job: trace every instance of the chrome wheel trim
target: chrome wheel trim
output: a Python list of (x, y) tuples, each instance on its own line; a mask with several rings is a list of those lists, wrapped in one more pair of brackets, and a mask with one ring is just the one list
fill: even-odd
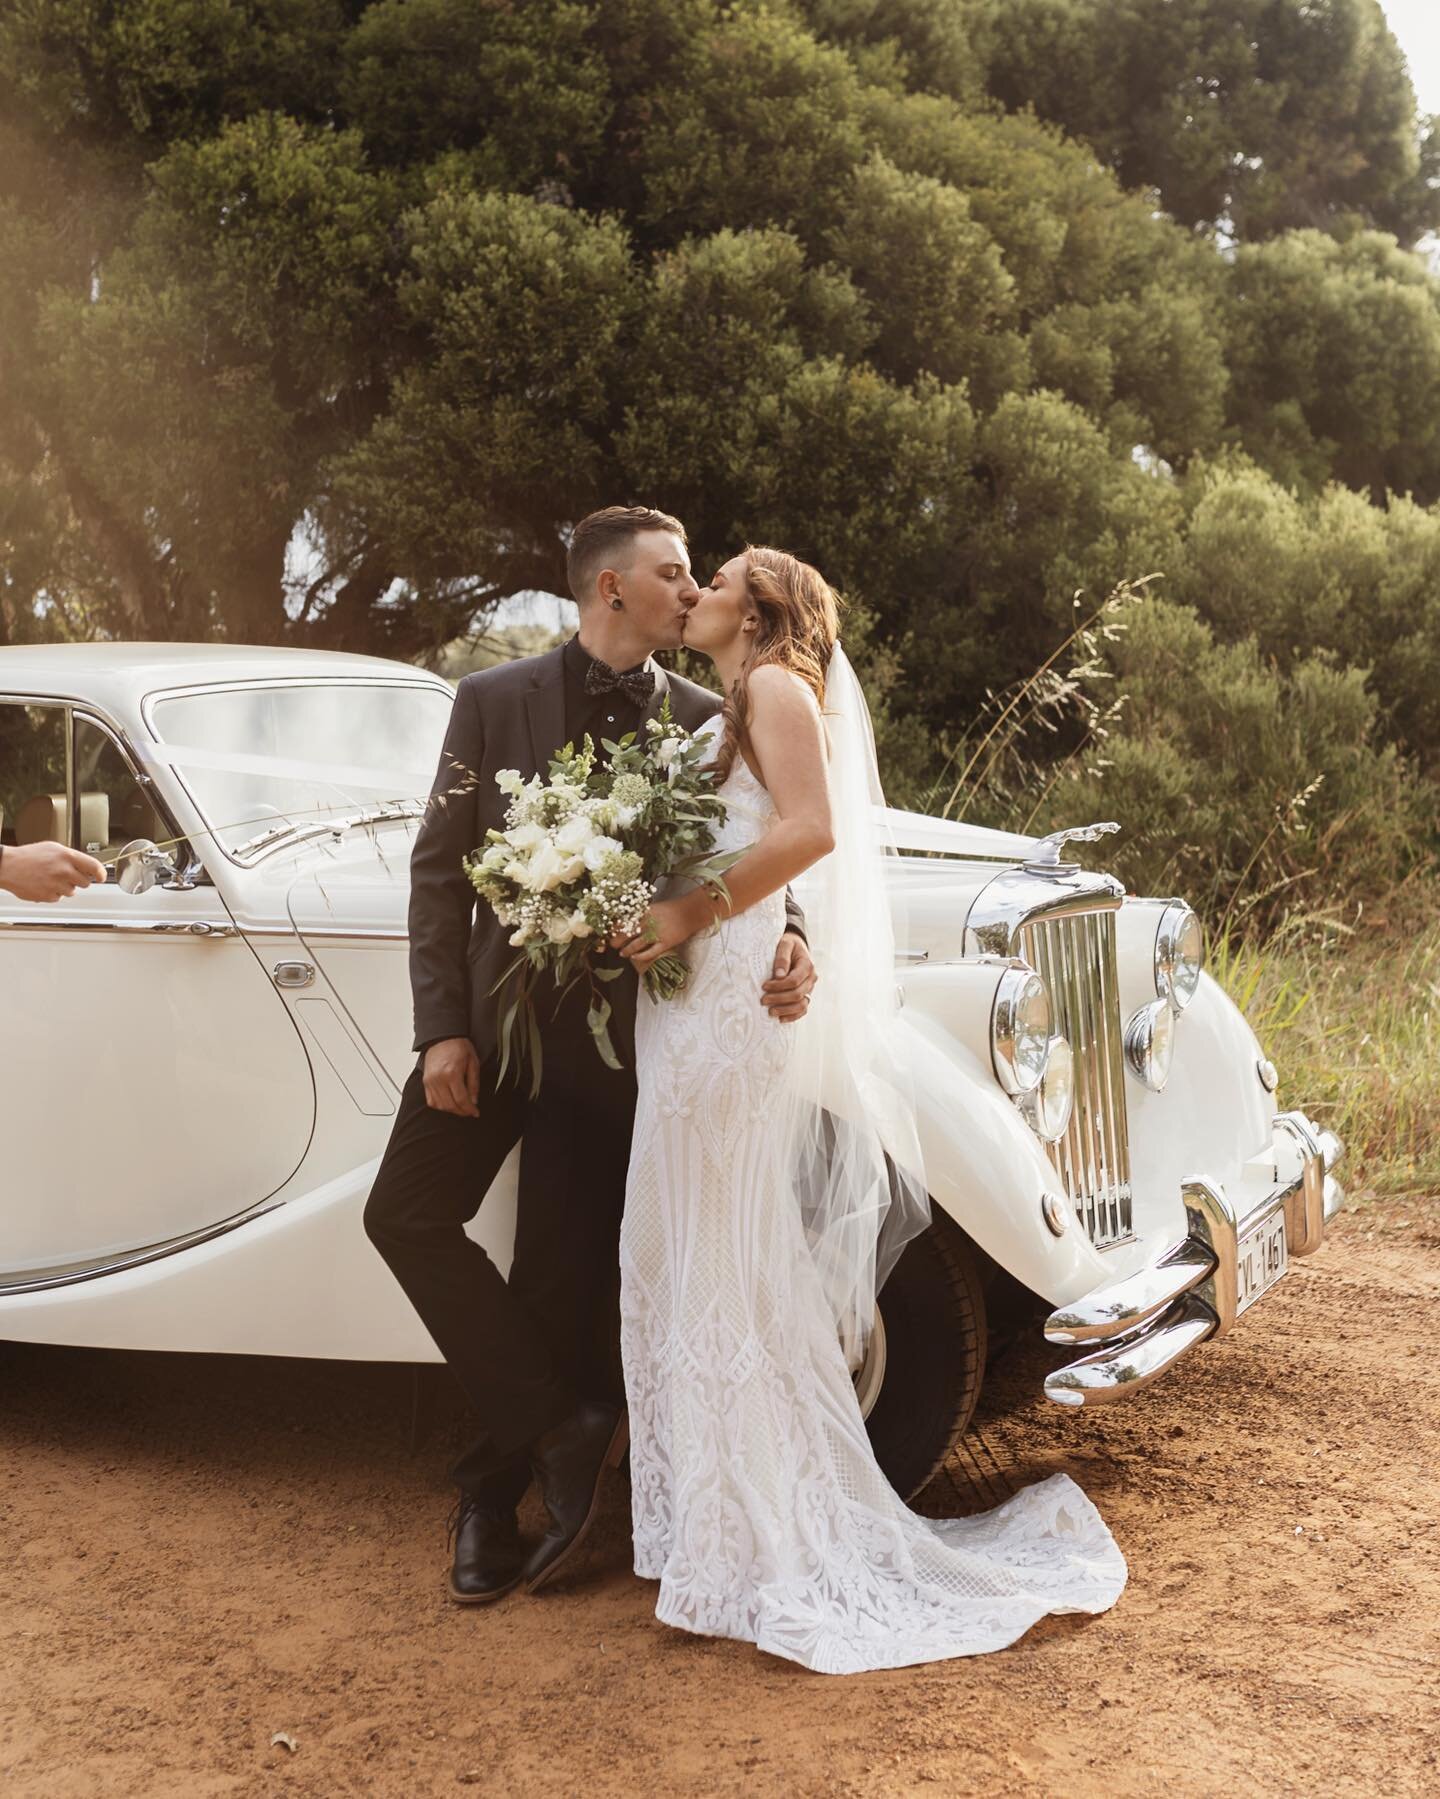
[(868, 1417), (877, 1401), (884, 1383), (887, 1356), (885, 1327), (882, 1314), (877, 1303), (873, 1325), (863, 1362), (852, 1376), (862, 1417)]

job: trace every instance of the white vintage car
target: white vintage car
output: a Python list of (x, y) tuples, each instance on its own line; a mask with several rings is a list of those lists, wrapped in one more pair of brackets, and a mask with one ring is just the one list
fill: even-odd
[[(0, 897), (0, 1340), (403, 1361), (437, 1361), (437, 1350), (363, 1232), (360, 1217), (412, 1058), (406, 933), (409, 850), (452, 705), (449, 685), (411, 666), (357, 656), (220, 646), (80, 645), (0, 649), (0, 842), (58, 839), (117, 862), (116, 879), (46, 907)], [(910, 1015), (944, 1052), (917, 1069), (924, 1119), (966, 1119), (966, 1155), (929, 1158), (935, 1222), (906, 1252), (880, 1299), (881, 1324), (856, 1382), (882, 1462), (903, 1493), (922, 1486), (970, 1418), (985, 1367), (988, 1311), (1030, 1312), (1068, 1353), (1044, 1381), (1048, 1397), (1070, 1407), (1108, 1403), (1135, 1393), (1204, 1340), (1220, 1336), (1321, 1239), (1343, 1196), (1332, 1171), (1342, 1146), (1298, 1111), (1276, 1113), (1276, 1072), (1241, 1014), (1203, 970), (1200, 924), (1181, 899), (1128, 897), (1115, 879), (1065, 860), (1065, 833), (1044, 841), (892, 812), (911, 951), (897, 973)], [(470, 1228), (503, 1269), (514, 1227), (513, 1157)]]

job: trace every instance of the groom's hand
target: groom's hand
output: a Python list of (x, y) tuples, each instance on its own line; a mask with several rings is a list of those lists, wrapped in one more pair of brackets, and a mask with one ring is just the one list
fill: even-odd
[(432, 1108), (465, 1117), (479, 1117), (478, 1102), (480, 1063), (477, 1051), (469, 1038), (461, 1037), (440, 1040), (426, 1047), (423, 1059), (423, 1079), (427, 1103)]
[(819, 978), (804, 940), (795, 934), (788, 932), (782, 936), (776, 949), (771, 978), (762, 984), (762, 1002), (775, 1020), (792, 1022), (804, 1017), (809, 1007), (809, 996)]

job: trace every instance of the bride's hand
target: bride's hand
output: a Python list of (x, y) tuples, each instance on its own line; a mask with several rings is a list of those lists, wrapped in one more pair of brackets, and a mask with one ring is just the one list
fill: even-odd
[(642, 975), (654, 961), (689, 940), (699, 927), (693, 908), (684, 897), (657, 901), (649, 908), (639, 933), (627, 938), (618, 934), (611, 937), (611, 943)]

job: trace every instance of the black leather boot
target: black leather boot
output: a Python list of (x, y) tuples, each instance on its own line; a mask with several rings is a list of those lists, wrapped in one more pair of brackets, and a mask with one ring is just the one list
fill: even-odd
[(579, 1546), (596, 1515), (604, 1475), (622, 1461), (628, 1444), (627, 1414), (610, 1404), (584, 1401), (570, 1417), (535, 1441), (530, 1447), (531, 1462), (550, 1521), (548, 1530), (523, 1566), (527, 1591), (533, 1593), (549, 1582)]
[(451, 1598), (459, 1604), (484, 1604), (498, 1599), (519, 1585), (525, 1564), (525, 1548), (519, 1534), (515, 1511), (484, 1506), (463, 1492), (451, 1524), (455, 1548), (449, 1587)]

